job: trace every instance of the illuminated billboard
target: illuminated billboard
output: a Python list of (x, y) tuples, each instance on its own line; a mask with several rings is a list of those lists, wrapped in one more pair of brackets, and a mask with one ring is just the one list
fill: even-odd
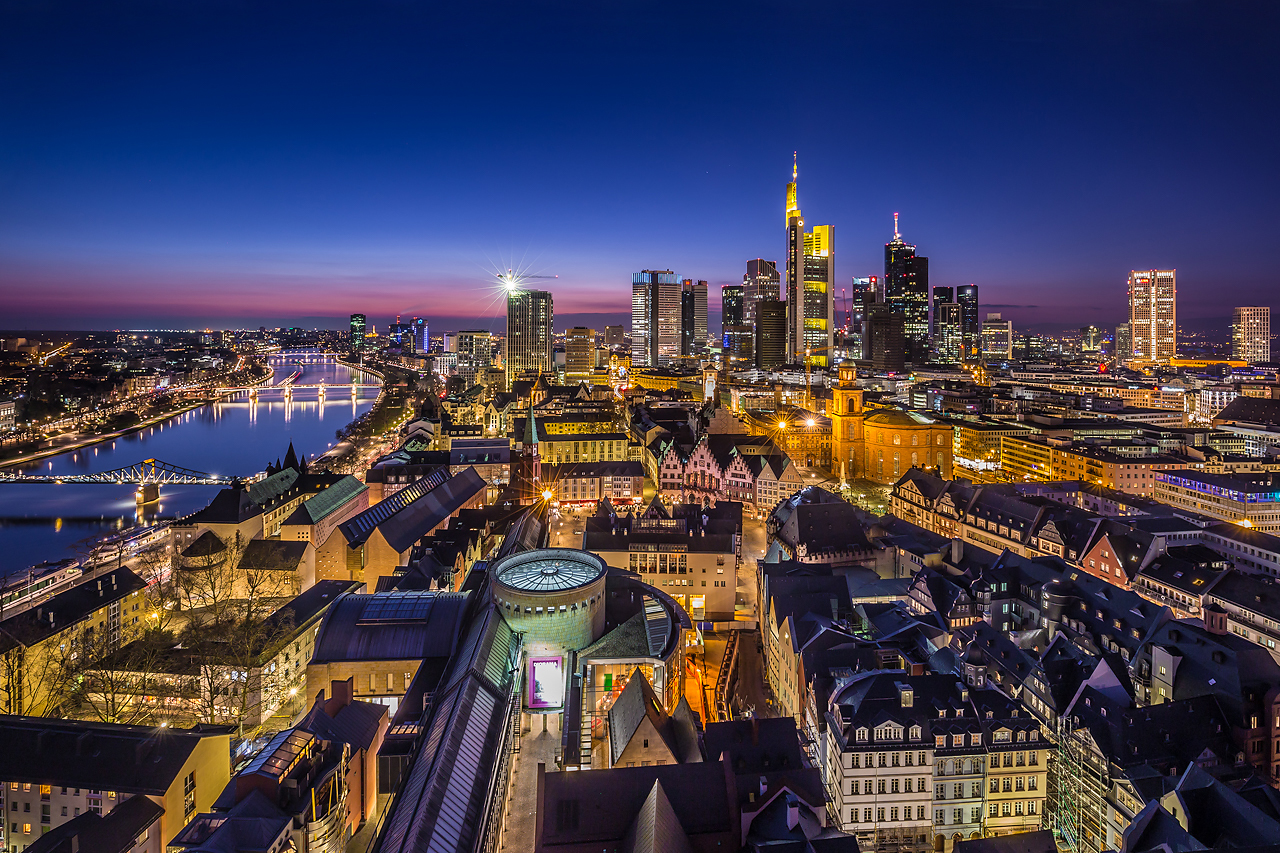
[(527, 707), (532, 708), (558, 708), (563, 704), (564, 688), (563, 659), (558, 657), (530, 658), (527, 682)]

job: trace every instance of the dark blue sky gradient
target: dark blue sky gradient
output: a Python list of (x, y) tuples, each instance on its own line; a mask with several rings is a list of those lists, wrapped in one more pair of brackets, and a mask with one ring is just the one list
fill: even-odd
[(901, 211), (903, 234), (930, 257), (933, 284), (978, 283), (983, 303), (1025, 324), (1112, 324), (1122, 319), (1128, 269), (1176, 266), (1182, 319), (1220, 317), (1236, 304), (1279, 304), (1276, 270), (1280, 3), (1144, 2), (739, 3), (709, 6), (616, 2), (580, 4), (129, 2), (69, 4), (0, 1), (0, 316), (0, 328), (331, 324), (358, 310), (380, 325), (397, 312), (429, 316), (436, 331), (501, 313), (486, 271), (520, 262), (552, 275), (558, 319), (628, 312), (630, 272), (660, 266), (717, 284), (740, 279), (748, 257), (782, 257), (784, 188), (794, 149), (800, 158), (800, 202), (807, 222), (835, 224), (838, 280), (880, 271), (894, 211)]

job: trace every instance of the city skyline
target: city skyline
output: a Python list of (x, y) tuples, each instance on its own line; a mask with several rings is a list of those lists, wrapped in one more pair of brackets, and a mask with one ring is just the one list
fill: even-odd
[[(798, 108), (779, 65), (796, 39), (784, 10), (759, 8), (727, 22), (711, 12), (689, 15), (683, 38), (667, 33), (664, 16), (592, 9), (566, 30), (515, 8), (486, 17), (389, 7), (355, 21), (336, 16), (310, 22), (301, 34), (288, 10), (264, 17), (247, 33), (211, 10), (87, 12), (77, 27), (99, 28), (93, 39), (36, 9), (4, 12), (2, 78), (25, 80), (0, 96), (14, 127), (0, 159), (0, 280), (10, 324), (20, 328), (341, 324), (355, 310), (379, 325), (396, 314), (502, 320), (499, 304), (483, 315), (470, 310), (493, 270), (526, 259), (535, 271), (553, 274), (562, 318), (593, 324), (627, 315), (627, 277), (636, 269), (667, 268), (717, 287), (739, 280), (747, 259), (785, 260), (776, 214), (795, 150), (807, 208), (841, 231), (835, 300), (853, 277), (879, 273), (895, 210), (911, 240), (928, 249), (933, 285), (979, 285), (989, 305), (1019, 324), (1114, 325), (1125, 318), (1124, 281), (1130, 269), (1178, 268), (1182, 319), (1223, 317), (1217, 294), (1229, 285), (1241, 304), (1268, 304), (1274, 278), (1262, 250), (1222, 254), (1220, 245), (1267, 246), (1277, 174), (1264, 140), (1274, 138), (1275, 116), (1245, 106), (1274, 99), (1275, 69), (1251, 67), (1249, 42), (1277, 12), (1257, 4), (1229, 12), (1163, 4), (1128, 4), (1113, 11), (1118, 26), (1099, 27), (1088, 10), (1022, 9), (991, 3), (992, 15), (928, 5), (894, 12), (828, 9), (831, 38), (855, 29), (867, 35), (854, 55), (809, 50), (799, 73), (828, 75), (833, 121), (812, 127), (782, 120)], [(930, 131), (905, 137), (871, 122), (897, 91), (911, 94)], [(686, 59), (676, 87), (668, 69), (631, 70), (611, 59), (643, 44)], [(727, 25), (738, 36), (773, 34), (776, 60), (733, 58), (734, 39), (710, 37)], [(656, 124), (697, 131), (656, 146), (648, 134), (616, 134), (652, 103)], [(1224, 126), (1220, 134), (1125, 132), (1129, 125), (1157, 117), (1166, 126)], [(736, 124), (747, 105), (779, 118), (744, 138)], [(681, 200), (660, 218), (632, 202), (640, 195)], [(439, 55), (424, 61), (415, 39), (428, 27), (440, 34)], [(474, 57), (477, 31), (515, 48)], [(929, 61), (899, 62), (907, 29)], [(337, 60), (320, 47), (351, 34), (355, 44)], [(511, 123), (529, 143), (514, 146), (490, 127)], [(1117, 51), (1111, 30), (1148, 34)], [(577, 63), (595, 63), (603, 72), (581, 85)], [(1168, 54), (1197, 57), (1181, 65), (1149, 61)], [(137, 65), (121, 69), (107, 59), (132, 54)], [(530, 63), (524, 45), (536, 40), (540, 62)], [(244, 58), (228, 70), (224, 49)]]

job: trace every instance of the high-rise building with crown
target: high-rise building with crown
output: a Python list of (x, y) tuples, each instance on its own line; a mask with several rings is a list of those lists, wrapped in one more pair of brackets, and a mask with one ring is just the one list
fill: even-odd
[(963, 361), (974, 359), (978, 356), (980, 349), (981, 325), (979, 318), (979, 301), (977, 285), (971, 284), (956, 287), (956, 303), (960, 305), (961, 356)]
[(785, 222), (787, 247), (785, 283), (788, 317), (788, 352), (791, 361), (803, 361), (807, 356), (813, 365), (824, 366), (831, 364), (833, 347), (835, 274), (834, 226), (816, 225), (806, 232), (797, 197), (797, 163), (793, 161), (792, 181), (787, 185)]
[(520, 374), (531, 371), (552, 372), (554, 368), (552, 349), (553, 306), (552, 294), (545, 291), (514, 288), (507, 292), (507, 324), (504, 361), (508, 389)]
[(682, 304), (682, 281), (672, 270), (644, 270), (633, 274), (632, 307), (631, 363), (633, 367), (664, 367), (675, 363), (681, 354)]
[(898, 214), (894, 213), (894, 238), (885, 245), (884, 300), (892, 310), (903, 315), (905, 356), (914, 363), (923, 363), (928, 355), (929, 319), (929, 262), (927, 257), (917, 255), (917, 247), (902, 240), (898, 225)]
[(1143, 361), (1166, 362), (1176, 357), (1176, 270), (1131, 270), (1128, 287), (1130, 312), (1129, 326), (1132, 349), (1132, 358)]

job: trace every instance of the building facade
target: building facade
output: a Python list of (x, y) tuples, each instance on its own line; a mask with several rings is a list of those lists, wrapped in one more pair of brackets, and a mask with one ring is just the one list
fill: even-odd
[(1154, 270), (1131, 271), (1128, 286), (1130, 314), (1129, 327), (1133, 358), (1146, 361), (1168, 361), (1176, 357), (1176, 270)]
[(903, 314), (905, 357), (913, 362), (922, 363), (927, 359), (929, 338), (929, 283), (928, 258), (917, 255), (915, 245), (907, 244), (902, 240), (898, 227), (898, 214), (894, 214), (894, 237), (885, 247), (884, 300), (894, 312)]
[(633, 274), (632, 289), (632, 308), (631, 367), (647, 367), (668, 366), (676, 362), (681, 352), (681, 302), (682, 282), (672, 270), (644, 270)]
[(1232, 359), (1242, 360), (1252, 364), (1271, 362), (1271, 353), (1270, 308), (1266, 306), (1255, 306), (1251, 307), (1236, 307), (1233, 313), (1232, 336)]
[(555, 369), (552, 354), (553, 301), (551, 293), (545, 291), (514, 289), (507, 294), (507, 324), (504, 359), (508, 388), (523, 373), (531, 371), (551, 372)]

